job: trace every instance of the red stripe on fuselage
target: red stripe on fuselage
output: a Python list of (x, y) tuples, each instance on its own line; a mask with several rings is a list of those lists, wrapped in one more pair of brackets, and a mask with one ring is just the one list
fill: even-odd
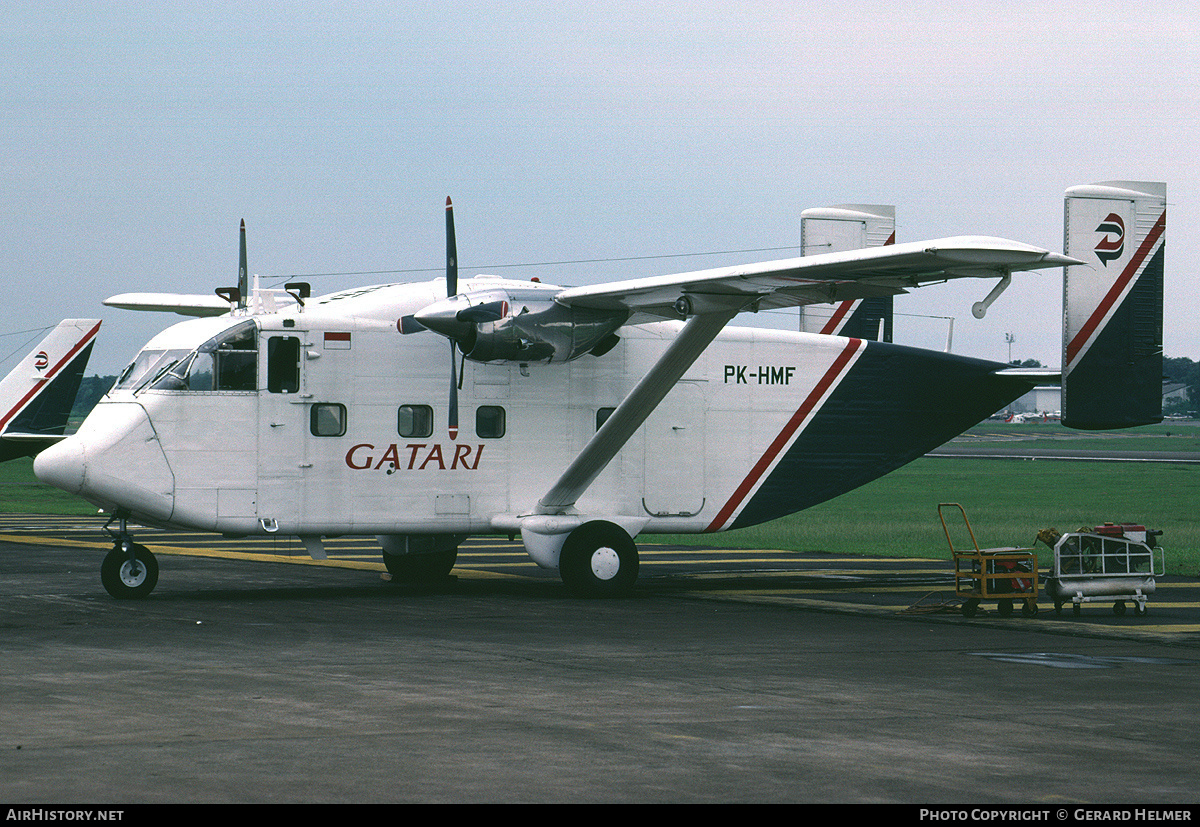
[(716, 516), (706, 531), (713, 532), (723, 527), (763, 476), (774, 463), (780, 453), (791, 441), (796, 432), (839, 377), (843, 375), (849, 362), (863, 344), (861, 339), (850, 339), (847, 345), (764, 453)]

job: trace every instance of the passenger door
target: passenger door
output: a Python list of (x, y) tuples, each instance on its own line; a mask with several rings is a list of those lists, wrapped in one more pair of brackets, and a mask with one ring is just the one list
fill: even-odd
[(305, 348), (306, 330), (263, 331), (260, 346), (260, 376), (265, 377), (259, 392), (258, 455), (258, 518), (268, 532), (283, 527), (294, 530), (300, 519), (306, 485), (305, 473), (309, 466), (306, 447), (307, 413), (308, 406), (303, 389), (302, 355)]

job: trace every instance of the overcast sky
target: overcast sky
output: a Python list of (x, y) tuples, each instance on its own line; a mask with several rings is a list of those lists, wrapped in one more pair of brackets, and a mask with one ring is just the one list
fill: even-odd
[[(71, 316), (104, 318), (91, 370), (115, 374), (151, 334), (182, 317), (105, 309), (100, 300), (125, 291), (205, 292), (236, 281), (239, 219), (248, 223), (250, 269), (273, 285), (288, 276), (337, 273), (310, 278), (317, 293), (365, 283), (436, 278), (444, 255), (442, 204), (449, 194), (455, 201), (462, 276), (485, 270), (563, 284), (581, 284), (786, 256), (786, 251), (706, 257), (618, 259), (797, 246), (799, 214), (804, 208), (854, 202), (895, 205), (901, 242), (962, 234), (998, 235), (1062, 251), (1062, 193), (1068, 186), (1114, 179), (1165, 181), (1168, 187), (1166, 354), (1200, 360), (1198, 258), (1200, 13), (1191, 2), (879, 2), (544, 2), (474, 3), (23, 2), (14, 0), (0, 19), (0, 261), (9, 287), (0, 320), (1, 358), (26, 344), (23, 334)], [(955, 352), (1005, 361), (1012, 332), (1012, 357), (1060, 365), (1061, 271), (1021, 275), (981, 323), (969, 310), (992, 286), (982, 281), (928, 288), (897, 300), (896, 341), (941, 347), (953, 315)], [(598, 259), (604, 263), (495, 269), (500, 265)]]

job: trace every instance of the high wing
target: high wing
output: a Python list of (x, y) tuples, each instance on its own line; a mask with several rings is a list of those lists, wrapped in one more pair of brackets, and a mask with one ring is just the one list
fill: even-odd
[[(562, 537), (580, 524), (573, 505), (731, 319), (741, 312), (898, 294), (924, 284), (960, 278), (996, 278), (1001, 281), (981, 305), (986, 306), (1010, 280), (1013, 272), (1075, 265), (1079, 261), (1027, 244), (986, 236), (961, 236), (932, 241), (899, 244), (555, 290), (545, 287), (525, 296), (491, 289), (460, 294), (448, 267), (446, 299), (435, 302), (411, 316), (413, 324), (400, 324), (401, 333), (428, 328), (452, 340), (466, 357), (479, 361), (569, 361), (589, 353), (599, 357), (615, 344), (617, 328), (658, 318), (687, 319), (674, 341), (613, 412), (530, 513), (492, 520), (498, 529), (521, 532), (527, 549), (538, 563), (555, 563)], [(447, 199), (447, 240), (453, 237), (453, 212)], [(632, 537), (640, 528), (630, 525)]]
[(103, 301), (105, 306), (123, 309), (154, 312), (174, 312), (181, 315), (199, 317), (218, 316), (230, 312), (231, 306), (228, 300), (216, 295), (160, 293), (127, 293), (113, 296)]
[(538, 515), (565, 514), (726, 324), (742, 310), (774, 308), (906, 292), (906, 288), (962, 277), (1008, 277), (1012, 272), (1076, 264), (1077, 260), (1017, 242), (987, 237), (956, 237), (936, 241), (912, 243), (603, 284), (562, 290), (554, 299), (561, 304), (598, 310), (620, 310), (676, 318), (682, 315), (691, 317), (666, 352), (627, 396), (537, 506)]
[(1077, 260), (1022, 243), (992, 237), (966, 236), (825, 254), (564, 289), (554, 299), (562, 305), (600, 310), (623, 310), (670, 318), (734, 308), (760, 310), (904, 293), (914, 286), (960, 278), (1001, 278), (1014, 272), (1077, 264)]
[(246, 228), (244, 218), (241, 222), (238, 277), (237, 287), (221, 288), (213, 294), (182, 294), (159, 292), (126, 293), (113, 296), (103, 301), (103, 305), (122, 309), (153, 312), (171, 312), (190, 317), (204, 317), (221, 316), (236, 308), (245, 308), (250, 294), (247, 260)]

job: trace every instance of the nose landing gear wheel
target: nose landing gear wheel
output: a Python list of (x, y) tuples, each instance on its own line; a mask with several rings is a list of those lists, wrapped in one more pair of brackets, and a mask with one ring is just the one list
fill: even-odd
[[(156, 586), (159, 572), (158, 565), (155, 557), (145, 546), (130, 542), (127, 546), (119, 541), (101, 564), (101, 581), (106, 591), (115, 599), (134, 599), (146, 597)], [(130, 549), (133, 553), (131, 559)]]

